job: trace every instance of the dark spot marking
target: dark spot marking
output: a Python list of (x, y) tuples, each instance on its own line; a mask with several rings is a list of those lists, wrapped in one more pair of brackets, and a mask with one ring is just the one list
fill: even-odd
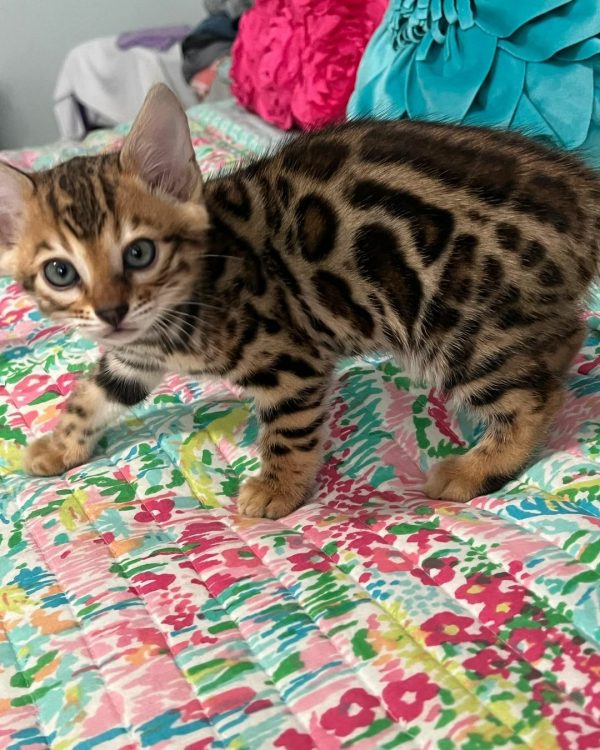
[(404, 163), (421, 172), (434, 177), (452, 188), (464, 188), (482, 200), (492, 205), (504, 203), (513, 191), (516, 171), (516, 158), (506, 151), (495, 151), (486, 146), (470, 146), (463, 142), (457, 143), (447, 137), (437, 137), (434, 133), (424, 130), (420, 133), (399, 128), (395, 129), (377, 126), (366, 132), (362, 142), (360, 154), (363, 160), (377, 164)]
[(310, 452), (316, 447), (319, 442), (319, 438), (315, 437), (306, 443), (294, 446), (296, 449), (305, 452)]
[(227, 364), (224, 369), (225, 372), (232, 370), (239, 364), (242, 359), (244, 351), (248, 345), (254, 341), (257, 335), (259, 326), (256, 318), (250, 318), (246, 323), (243, 331), (238, 340), (234, 345), (230, 353)]
[(276, 320), (272, 318), (267, 317), (263, 317), (261, 320), (262, 325), (264, 326), (266, 332), (271, 335), (277, 334), (281, 331), (281, 327), (280, 323)]
[(336, 240), (338, 224), (338, 218), (332, 206), (325, 200), (315, 194), (304, 195), (298, 202), (295, 213), (298, 241), (302, 254), (306, 260), (313, 262), (322, 260), (330, 254), (334, 248)]
[(270, 240), (267, 240), (264, 248), (264, 257), (266, 270), (272, 278), (276, 279), (282, 282), (291, 293), (296, 296), (301, 293), (300, 285), (287, 264)]
[(290, 171), (306, 175), (316, 180), (327, 181), (331, 179), (345, 162), (349, 154), (349, 148), (342, 141), (316, 136), (299, 138), (286, 147), (282, 153), (284, 168)]
[(454, 218), (450, 212), (424, 202), (419, 198), (407, 192), (390, 188), (383, 183), (370, 180), (359, 180), (353, 187), (348, 197), (353, 206), (362, 210), (379, 207), (394, 217), (409, 221), (416, 248), (426, 265), (430, 265), (442, 254), (448, 243), (454, 227)]
[(281, 371), (289, 372), (299, 378), (308, 378), (316, 376), (318, 374), (311, 364), (305, 360), (298, 357), (294, 357), (288, 354), (281, 354), (274, 363), (274, 368)]
[(273, 444), (269, 446), (269, 450), (273, 455), (280, 456), (286, 455), (290, 453), (292, 449), (284, 445), (278, 444)]
[(277, 373), (272, 369), (261, 369), (238, 379), (237, 382), (241, 387), (248, 388), (254, 387), (263, 388), (273, 388), (279, 386), (279, 378)]
[(539, 278), (542, 284), (546, 286), (556, 286), (564, 282), (563, 276), (557, 264), (550, 260), (547, 260), (543, 266), (539, 275)]
[(439, 284), (439, 291), (442, 297), (451, 299), (458, 303), (465, 303), (471, 295), (472, 287), (471, 271), (474, 262), (475, 252), (478, 242), (477, 238), (471, 234), (460, 234), (454, 240), (453, 247), (447, 262), (442, 272)]
[(213, 196), (219, 206), (224, 209), (229, 213), (244, 221), (248, 220), (252, 213), (252, 204), (249, 192), (244, 182), (238, 178), (225, 178), (213, 191)]
[[(422, 287), (418, 274), (405, 261), (404, 256), (397, 243), (396, 235), (389, 229), (379, 224), (368, 224), (359, 228), (354, 239), (354, 252), (358, 270), (363, 277), (384, 292), (391, 306), (410, 332), (419, 313), (422, 294)], [(379, 305), (379, 313), (384, 312)]]
[(455, 308), (448, 306), (439, 294), (433, 297), (427, 306), (423, 315), (421, 330), (421, 336), (427, 336), (437, 332), (446, 332), (452, 329), (459, 323), (461, 316), (459, 312)]
[(115, 217), (116, 200), (115, 193), (115, 187), (109, 180), (102, 169), (98, 171), (98, 176), (102, 190), (104, 195), (104, 199), (108, 212)]
[(474, 209), (467, 210), (467, 216), (473, 221), (482, 224), (487, 224), (489, 221), (489, 217)]
[(259, 177), (259, 183), (263, 198), (263, 205), (265, 213), (266, 222), (269, 229), (273, 234), (277, 234), (281, 228), (282, 218), (280, 209), (270, 182), (266, 177)]
[(369, 337), (373, 335), (374, 325), (372, 317), (368, 311), (353, 300), (351, 290), (345, 280), (327, 271), (321, 270), (314, 274), (312, 278), (320, 303), (334, 315), (345, 319), (349, 325), (355, 327), (362, 335)]
[(81, 406), (70, 403), (68, 403), (66, 409), (67, 413), (74, 414), (78, 417), (83, 420), (87, 418), (87, 412)]
[(279, 428), (276, 430), (278, 434), (285, 438), (292, 439), (299, 439), (307, 437), (310, 435), (322, 425), (325, 419), (325, 415), (321, 415), (308, 425), (304, 427), (296, 428)]
[(530, 241), (525, 247), (521, 253), (521, 263), (524, 268), (532, 268), (542, 261), (546, 255), (546, 250), (542, 244), (537, 241)]
[(289, 182), (286, 178), (282, 176), (277, 176), (276, 186), (278, 195), (283, 208), (287, 208), (289, 205), (291, 200), (292, 192), (291, 186)]
[(577, 225), (580, 213), (576, 196), (563, 179), (543, 174), (538, 174), (530, 177), (518, 194), (514, 196), (514, 206), (518, 211), (532, 215), (541, 222), (551, 225), (561, 232), (567, 232)]
[(513, 252), (518, 252), (522, 239), (520, 230), (515, 226), (509, 223), (501, 222), (496, 227), (496, 232), (499, 243), (503, 249)]
[(577, 258), (577, 266), (578, 276), (581, 281), (586, 284), (590, 281), (594, 273), (594, 265), (589, 263), (584, 262), (584, 260), (580, 258)]
[(504, 276), (502, 265), (495, 257), (487, 255), (484, 259), (482, 275), (479, 283), (478, 292), (478, 301), (481, 302), (493, 295), (497, 291), (500, 286)]
[(260, 415), (263, 422), (269, 424), (275, 421), (281, 417), (314, 408), (320, 406), (321, 402), (320, 398), (312, 399), (319, 391), (319, 386), (308, 386), (292, 397), (285, 398), (273, 405), (270, 409), (262, 410)]

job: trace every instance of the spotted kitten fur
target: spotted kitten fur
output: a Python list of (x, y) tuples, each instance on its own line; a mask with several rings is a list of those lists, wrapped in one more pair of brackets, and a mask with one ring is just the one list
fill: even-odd
[(185, 116), (170, 90), (159, 85), (149, 95), (120, 153), (73, 159), (53, 169), (28, 176), (7, 167), (0, 168), (0, 236), (4, 241), (2, 264), (37, 299), (42, 312), (95, 338), (107, 348), (94, 373), (76, 387), (53, 434), (34, 441), (26, 452), (26, 468), (35, 475), (55, 475), (88, 460), (103, 428), (122, 410), (143, 401), (167, 371), (228, 378), (253, 394), (261, 426), (261, 473), (241, 486), (238, 509), (246, 515), (279, 518), (294, 510), (310, 495), (321, 460), (322, 431), (328, 414), (327, 396), (338, 357), (388, 350), (398, 355), (416, 375), (424, 376), (488, 426), (479, 444), (464, 455), (448, 458), (434, 468), (424, 487), (429, 496), (464, 501), (499, 488), (518, 473), (542, 441), (564, 397), (563, 377), (581, 343), (580, 304), (598, 267), (600, 218), (600, 182), (574, 158), (554, 153), (518, 136), (487, 130), (408, 122), (361, 122), (298, 138), (273, 155), (202, 185)]

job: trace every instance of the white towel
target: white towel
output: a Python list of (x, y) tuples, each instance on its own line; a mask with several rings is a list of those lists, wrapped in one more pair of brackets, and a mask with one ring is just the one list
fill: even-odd
[(139, 47), (121, 51), (116, 45), (117, 35), (95, 39), (79, 45), (69, 52), (61, 68), (54, 91), (54, 111), (62, 138), (79, 139), (85, 137), (86, 131), (79, 104), (84, 107), (89, 124), (106, 128), (133, 120), (149, 89), (158, 82), (166, 83), (179, 98), (185, 109), (197, 102), (194, 93), (184, 80), (181, 71), (181, 45), (175, 45), (165, 52)]

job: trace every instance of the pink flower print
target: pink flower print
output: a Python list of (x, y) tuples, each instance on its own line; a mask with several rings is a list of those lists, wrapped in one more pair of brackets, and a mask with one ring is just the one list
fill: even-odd
[(422, 565), (422, 569), (416, 569), (412, 571), (412, 575), (416, 577), (425, 585), (435, 585), (440, 586), (452, 580), (455, 576), (454, 567), (458, 562), (458, 558), (451, 556), (446, 557), (430, 557), (425, 560)]
[(593, 728), (590, 732), (590, 721), (589, 716), (584, 713), (577, 713), (567, 708), (563, 708), (555, 718), (554, 725), (557, 731), (557, 743), (560, 748), (566, 750), (596, 750), (600, 745), (600, 729)]
[(484, 648), (475, 655), (466, 660), (463, 665), (466, 669), (471, 670), (483, 677), (497, 674), (505, 678), (509, 677), (508, 663), (507, 658), (491, 648)]
[(475, 574), (456, 590), (455, 595), (457, 599), (463, 599), (473, 605), (484, 604), (479, 613), (479, 620), (499, 626), (519, 613), (523, 609), (525, 593), (523, 587), (518, 584), (506, 573), (501, 573), (493, 576), (485, 576), (481, 574)]
[(16, 384), (13, 389), (13, 400), (15, 405), (19, 408), (29, 405), (33, 401), (46, 392), (51, 382), (50, 376), (43, 374), (30, 374)]
[(315, 746), (311, 738), (308, 734), (298, 732), (296, 729), (288, 729), (275, 740), (274, 745), (276, 747), (285, 750), (314, 750)]
[(0, 328), (8, 328), (13, 327), (27, 316), (33, 308), (33, 306), (24, 306), (19, 308), (9, 307), (8, 311), (0, 316)]
[(167, 590), (170, 585), (175, 581), (175, 576), (172, 574), (160, 574), (146, 571), (142, 573), (136, 574), (132, 579), (139, 594), (144, 595), (159, 590)]
[(390, 714), (395, 721), (412, 721), (421, 715), (426, 702), (436, 697), (439, 691), (438, 687), (430, 681), (428, 676), (424, 673), (420, 673), (402, 680), (395, 681), (385, 686), (382, 696)]
[(336, 736), (345, 737), (349, 735), (357, 729), (371, 724), (375, 717), (374, 708), (379, 705), (379, 700), (361, 688), (351, 688), (342, 695), (339, 705), (326, 711), (321, 718), (321, 726), (327, 730), (333, 731)]
[(312, 550), (292, 555), (288, 559), (292, 564), (292, 571), (299, 572), (309, 570), (325, 572), (331, 569), (331, 562), (326, 558), (317, 550)]
[(406, 541), (410, 543), (417, 544), (420, 553), (429, 551), (432, 546), (443, 545), (452, 543), (452, 535), (443, 529), (438, 528), (434, 529), (423, 528), (418, 531), (408, 536)]
[(441, 434), (448, 438), (453, 444), (461, 446), (467, 445), (451, 428), (447, 411), (445, 406), (446, 400), (436, 394), (435, 389), (431, 389), (428, 395), (428, 414), (434, 421), (437, 428)]
[(68, 372), (62, 374), (58, 377), (56, 381), (58, 388), (59, 392), (63, 395), (68, 395), (72, 390), (75, 383), (79, 377), (79, 373)]
[(545, 652), (548, 639), (547, 634), (543, 629), (539, 629), (520, 627), (512, 630), (509, 637), (509, 645), (517, 650), (525, 660), (532, 662), (536, 661), (543, 657)]
[(153, 522), (162, 523), (170, 520), (172, 511), (174, 507), (174, 503), (170, 496), (165, 497), (157, 497), (144, 500), (143, 507), (145, 509), (135, 514), (134, 519), (141, 523), (149, 523)]
[(253, 552), (250, 548), (247, 547), (228, 549), (221, 552), (224, 565), (229, 568), (256, 568), (262, 565), (261, 560)]
[(428, 646), (439, 645), (445, 643), (462, 643), (466, 642), (491, 641), (492, 639), (491, 634), (487, 634), (480, 631), (476, 633), (471, 633), (467, 630), (474, 625), (474, 618), (466, 616), (460, 616), (448, 611), (443, 611), (433, 616), (424, 622), (421, 627), (426, 635), (425, 642)]

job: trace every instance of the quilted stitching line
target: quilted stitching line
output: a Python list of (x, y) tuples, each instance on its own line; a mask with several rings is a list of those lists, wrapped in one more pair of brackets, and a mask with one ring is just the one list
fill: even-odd
[[(226, 747), (225, 741), (218, 729), (211, 720), (204, 704), (201, 698), (189, 681), (181, 667), (176, 656), (173, 652), (168, 640), (164, 636), (164, 641), (173, 661), (186, 683), (191, 689), (194, 696), (199, 702), (202, 708), (203, 716), (206, 722), (214, 731), (216, 738)], [(111, 556), (119, 570), (123, 573), (123, 577), (133, 589), (142, 603), (149, 617), (162, 635), (162, 629), (148, 606), (146, 598), (140, 592), (135, 583), (126, 576), (120, 561), (115, 555), (110, 545), (106, 545)], [(112, 464), (116, 473), (124, 483), (131, 487), (137, 498), (137, 491), (133, 484), (124, 475), (112, 456), (107, 456), (108, 462)], [(90, 525), (97, 533), (99, 538), (103, 539), (102, 535), (98, 528), (85, 509), (83, 508)], [(151, 515), (150, 511), (144, 504), (143, 498), (140, 498), (142, 508)], [(180, 554), (184, 555), (182, 549)]]
[[(513, 646), (512, 646), (486, 625), (472, 607), (469, 607), (460, 600), (456, 599), (446, 585), (432, 581), (433, 585), (445, 594), (454, 607), (457, 605), (476, 622), (480, 624), (483, 632), (490, 635), (494, 639), (494, 643), (500, 644), (510, 652), (522, 660), (524, 656)], [(413, 561), (405, 554), (399, 546), (399, 541), (387, 542), (382, 538), (380, 533), (373, 530), (362, 524), (371, 534), (376, 534), (381, 540), (382, 545), (391, 546), (399, 555), (403, 559), (412, 566), (414, 565)], [(572, 701), (571, 694), (562, 688), (559, 688), (562, 695), (566, 698), (568, 702)], [(453, 540), (460, 547), (464, 541), (450, 532)], [(425, 570), (422, 566), (416, 566), (412, 569), (420, 569), (424, 575), (430, 580), (432, 580)], [(524, 588), (508, 571), (506, 571), (517, 585)], [(360, 558), (359, 563), (356, 567), (362, 570), (367, 570), (360, 563)], [(568, 626), (576, 627), (570, 620), (564, 623)], [(310, 527), (304, 531), (310, 537), (311, 531)], [(473, 548), (469, 541), (465, 541), (468, 547)], [(502, 570), (506, 570), (501, 563), (498, 567)], [(537, 596), (529, 590), (527, 591), (537, 599)], [(538, 670), (531, 665), (532, 670)], [(351, 575), (355, 569), (351, 568)], [(400, 625), (404, 632), (406, 632), (404, 628)], [(385, 609), (384, 605), (381, 606)]]

